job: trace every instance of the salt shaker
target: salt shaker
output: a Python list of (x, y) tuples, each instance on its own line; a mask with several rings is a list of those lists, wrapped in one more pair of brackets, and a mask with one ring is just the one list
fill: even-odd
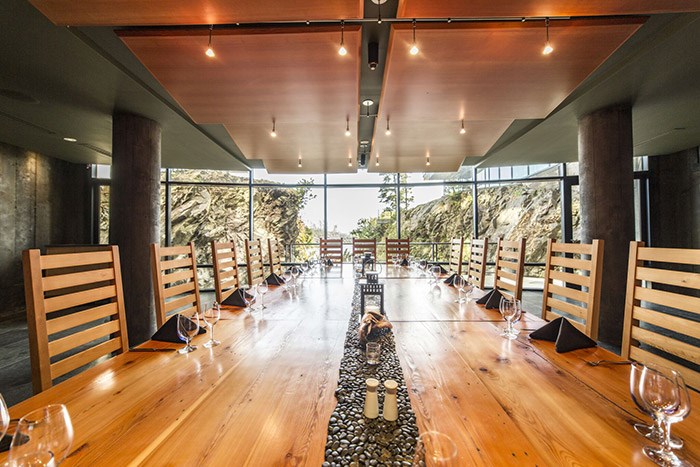
[(379, 385), (379, 381), (374, 378), (368, 378), (366, 381), (366, 392), (364, 410), (364, 416), (370, 419), (373, 419), (377, 418), (379, 414), (377, 389)]
[(386, 390), (384, 399), (383, 412), (383, 418), (388, 421), (396, 421), (398, 418), (397, 391), (398, 383), (394, 380), (387, 380), (383, 383)]

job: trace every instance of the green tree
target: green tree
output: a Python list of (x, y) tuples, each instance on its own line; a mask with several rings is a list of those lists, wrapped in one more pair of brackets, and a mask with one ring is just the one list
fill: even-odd
[[(396, 186), (393, 182), (393, 175), (389, 174), (385, 174), (384, 179), (385, 186), (379, 189), (379, 199), (385, 206), (384, 211), (397, 212), (397, 191)], [(400, 190), (399, 188), (400, 194), (401, 210), (407, 210), (412, 202), (415, 200), (411, 188), (404, 185), (407, 183), (407, 174), (400, 174), (400, 181), (402, 184)]]

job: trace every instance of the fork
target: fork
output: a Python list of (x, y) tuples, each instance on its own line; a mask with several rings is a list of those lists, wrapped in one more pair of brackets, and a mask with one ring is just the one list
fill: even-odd
[(587, 364), (591, 366), (598, 366), (602, 364), (619, 365), (627, 365), (632, 363), (632, 361), (628, 360), (619, 361), (607, 360), (598, 360), (596, 361), (586, 361)]

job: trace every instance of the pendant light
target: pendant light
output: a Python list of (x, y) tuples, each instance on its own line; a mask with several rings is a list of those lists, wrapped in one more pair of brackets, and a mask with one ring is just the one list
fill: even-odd
[(416, 55), (419, 53), (419, 49), (416, 42), (416, 21), (414, 18), (412, 21), (412, 33), (413, 39), (412, 46), (409, 52), (410, 52), (411, 55)]
[(426, 153), (426, 166), (430, 166), (430, 153), (428, 153), (430, 152)]
[(554, 50), (550, 43), (549, 38), (549, 18), (545, 18), (546, 38), (546, 42), (542, 52), (543, 55), (547, 55), (551, 54)]
[(274, 138), (277, 137), (276, 128), (276, 122), (274, 118), (272, 120), (272, 129), (270, 133), (270, 136)]
[(351, 133), (349, 129), (349, 117), (347, 117), (346, 120), (346, 126), (345, 135), (346, 137), (350, 137), (351, 135)]
[(461, 128), (459, 132), (461, 134), (465, 134), (466, 132), (466, 130), (464, 125), (464, 121), (462, 118), (461, 123)]
[(387, 124), (386, 128), (385, 135), (390, 136), (391, 134), (389, 119), (387, 117)]
[(377, 166), (377, 168), (380, 164), (379, 155), (379, 153), (376, 154), (375, 162), (375, 166)]
[(341, 37), (340, 46), (338, 50), (338, 54), (342, 56), (344, 56), (347, 54), (347, 50), (344, 45), (344, 20), (341, 20)]
[(298, 168), (301, 168), (302, 166), (302, 159), (301, 155), (299, 155), (298, 160)]
[(215, 53), (212, 47), (212, 40), (213, 24), (211, 24), (209, 30), (208, 47), (205, 52), (205, 55), (209, 57), (209, 58), (213, 58), (215, 57)]

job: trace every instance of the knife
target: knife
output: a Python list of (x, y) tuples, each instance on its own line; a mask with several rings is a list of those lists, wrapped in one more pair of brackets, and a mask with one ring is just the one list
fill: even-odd
[(170, 348), (133, 348), (129, 350), (131, 351), (129, 352), (172, 352), (176, 351), (176, 349)]

